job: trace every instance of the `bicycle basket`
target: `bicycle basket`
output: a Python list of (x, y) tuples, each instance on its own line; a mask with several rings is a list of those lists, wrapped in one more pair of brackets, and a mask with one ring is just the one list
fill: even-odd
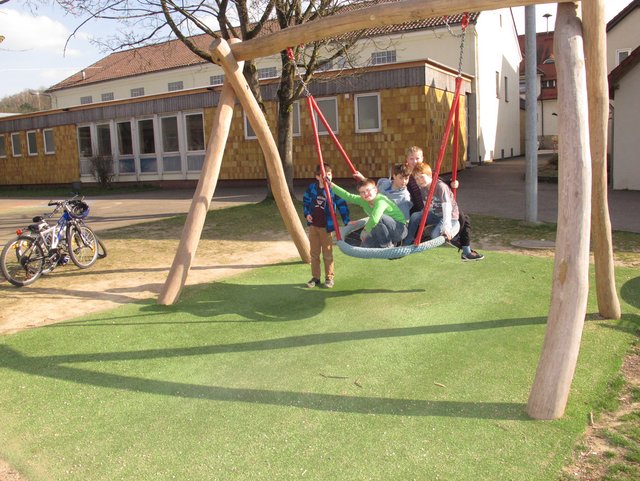
[(89, 212), (89, 205), (83, 201), (77, 200), (69, 202), (67, 211), (71, 217), (76, 218), (84, 218), (88, 216)]

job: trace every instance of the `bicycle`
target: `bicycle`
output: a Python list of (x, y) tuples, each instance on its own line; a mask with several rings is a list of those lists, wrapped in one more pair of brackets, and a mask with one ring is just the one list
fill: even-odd
[[(53, 212), (47, 215), (34, 217), (26, 230), (17, 229), (18, 237), (5, 245), (0, 256), (0, 269), (7, 280), (17, 287), (27, 286), (35, 282), (41, 275), (53, 271), (57, 266), (66, 264), (69, 259), (80, 269), (91, 267), (97, 260), (99, 251), (98, 240), (94, 232), (83, 222), (89, 212), (89, 206), (80, 198), (76, 196), (68, 200), (48, 202), (48, 206), (55, 206)], [(47, 221), (61, 210), (63, 211), (59, 219), (52, 225)]]

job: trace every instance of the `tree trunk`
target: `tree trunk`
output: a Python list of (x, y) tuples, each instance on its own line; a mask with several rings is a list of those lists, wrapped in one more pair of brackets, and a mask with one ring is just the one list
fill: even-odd
[[(244, 63), (243, 74), (251, 92), (255, 99), (263, 114), (266, 114), (266, 109), (262, 98), (258, 75), (256, 66), (254, 60), (249, 60)], [(274, 199), (273, 193), (271, 189), (271, 184), (269, 180), (269, 171), (266, 164), (266, 159), (262, 155), (262, 161), (265, 167), (266, 183), (267, 193), (266, 198), (272, 200)]]
[(621, 317), (620, 303), (616, 292), (611, 226), (608, 207), (607, 192), (607, 132), (609, 107), (607, 74), (606, 69), (606, 38), (604, 8), (604, 0), (593, 0), (582, 4), (584, 24), (584, 31), (589, 107), (589, 121), (593, 175), (592, 186), (592, 236), (595, 265), (595, 279), (599, 313), (606, 318), (617, 319)]
[(589, 237), (591, 182), (591, 166), (588, 130), (588, 109), (581, 24), (577, 16), (577, 6), (573, 3), (558, 3), (554, 48), (556, 58), (559, 117), (559, 202), (555, 260), (550, 308), (545, 336), (540, 359), (528, 403), (528, 415), (538, 419), (555, 419), (561, 417), (564, 413), (578, 357), (587, 304), (589, 263)]
[(278, 150), (282, 160), (285, 177), (290, 192), (293, 196), (293, 175), (294, 171), (293, 156), (293, 111), (294, 69), (292, 63), (288, 61), (286, 55), (282, 54), (282, 60), (283, 70), (279, 88), (277, 92), (278, 100), (278, 121), (277, 128)]

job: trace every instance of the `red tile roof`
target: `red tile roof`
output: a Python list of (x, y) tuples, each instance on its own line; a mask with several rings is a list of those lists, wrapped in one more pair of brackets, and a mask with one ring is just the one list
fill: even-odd
[[(46, 92), (50, 92), (108, 81), (202, 64), (208, 63), (186, 47), (182, 41), (176, 39), (156, 44), (136, 48), (113, 53), (49, 88)], [(443, 28), (446, 24), (442, 17), (422, 19), (398, 25), (378, 27), (366, 31), (365, 36), (370, 37), (396, 33), (402, 33), (432, 28)], [(199, 48), (207, 51), (213, 38), (206, 34), (189, 37)], [(371, 2), (350, 5), (344, 8), (347, 11), (369, 5), (373, 3), (385, 3), (398, 0), (375, 0)], [(449, 24), (453, 26), (461, 25), (463, 14), (448, 17)], [(270, 25), (266, 25), (260, 35), (265, 35), (279, 28), (274, 20)], [(480, 12), (474, 12), (470, 15), (470, 23), (475, 24)]]
[[(536, 62), (538, 73), (541, 73), (541, 81), (556, 80), (557, 76), (555, 62), (555, 58), (553, 50), (554, 32), (543, 32), (536, 34)], [(542, 88), (539, 98), (541, 100), (551, 100), (557, 98), (557, 87)], [(521, 76), (525, 74), (525, 35), (519, 35), (518, 39), (523, 59), (519, 67)]]

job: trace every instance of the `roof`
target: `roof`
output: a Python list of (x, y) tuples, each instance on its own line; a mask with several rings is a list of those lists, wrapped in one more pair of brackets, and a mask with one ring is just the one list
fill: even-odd
[[(191, 51), (182, 41), (176, 39), (151, 45), (116, 52), (109, 55), (47, 89), (49, 92), (142, 75), (209, 63)], [(370, 37), (445, 27), (446, 23), (442, 17), (417, 20), (398, 25), (376, 27), (365, 31), (365, 36)], [(207, 34), (202, 34), (189, 37), (198, 48), (207, 51), (213, 38)], [(344, 8), (345, 12), (353, 9), (398, 0), (373, 0), (369, 2), (351, 4)], [(261, 35), (266, 35), (278, 29), (277, 22), (273, 21), (262, 30)], [(463, 14), (449, 16), (448, 23), (453, 26), (461, 24)], [(476, 24), (479, 12), (469, 13), (469, 23)]]
[(608, 33), (612, 29), (619, 23), (636, 8), (640, 7), (640, 0), (635, 0), (631, 2), (624, 8), (614, 17), (607, 23), (606, 30)]
[[(542, 81), (557, 79), (557, 73), (555, 63), (555, 58), (553, 46), (554, 40), (554, 31), (549, 32), (541, 32), (536, 34), (536, 59), (537, 71), (541, 76)], [(541, 89), (539, 100), (551, 100), (557, 98), (557, 87), (546, 87)], [(519, 35), (518, 40), (522, 54), (523, 59), (519, 67), (521, 76), (525, 73), (525, 35)]]
[(620, 80), (637, 66), (640, 61), (640, 46), (634, 49), (629, 56), (622, 61), (616, 68), (612, 70), (608, 76), (609, 86), (609, 94), (611, 99), (614, 99), (615, 95), (615, 90), (617, 90)]

